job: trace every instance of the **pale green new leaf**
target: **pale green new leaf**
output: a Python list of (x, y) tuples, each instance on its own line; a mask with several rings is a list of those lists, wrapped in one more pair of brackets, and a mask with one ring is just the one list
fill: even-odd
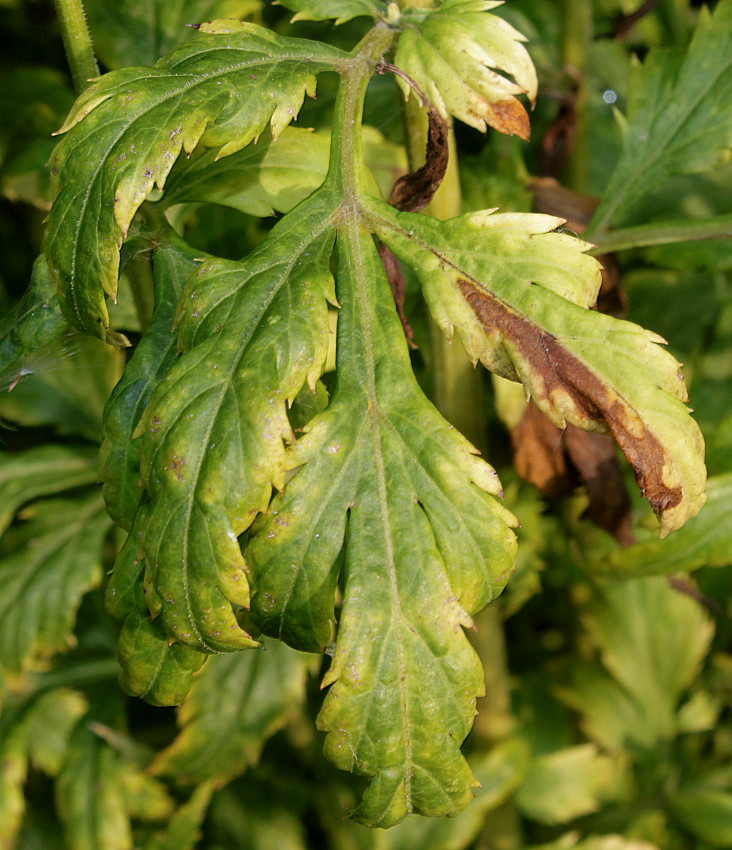
[(664, 340), (641, 327), (585, 308), (595, 302), (600, 270), (595, 260), (582, 253), (588, 245), (570, 236), (552, 232), (562, 221), (549, 216), (473, 213), (444, 222), (411, 213), (402, 213), (374, 200), (365, 214), (381, 239), (417, 272), (434, 318), (450, 337), (456, 327), (469, 355), (503, 377), (520, 381), (539, 407), (559, 428), (569, 422), (587, 430), (611, 433), (635, 470), (637, 482), (659, 517), (662, 535), (680, 527), (704, 505), (705, 475), (702, 434), (683, 402), (688, 398), (678, 362), (658, 344)]
[(713, 13), (702, 8), (694, 36), (685, 54), (675, 50), (653, 50), (643, 64), (635, 67), (632, 75), (622, 154), (605, 191), (604, 199), (589, 226), (593, 235), (625, 221), (633, 205), (671, 175), (697, 173), (720, 163), (732, 146), (732, 113), (729, 108), (732, 91), (732, 1), (720, 0)]
[(12, 520), (18, 508), (35, 498), (98, 481), (96, 451), (82, 447), (75, 448), (58, 445), (46, 445), (11, 454), (0, 452), (0, 534), (4, 531)]
[(565, 699), (583, 714), (584, 725), (591, 737), (610, 749), (619, 750), (628, 746), (649, 749), (677, 734), (676, 714), (680, 698), (693, 681), (708, 650), (715, 626), (697, 602), (673, 589), (663, 577), (650, 577), (604, 586), (585, 616), (588, 635), (599, 652), (603, 667), (578, 668), (574, 684)]
[[(532, 103), (536, 99), (537, 79), (533, 63), (522, 43), (527, 40), (506, 21), (486, 11), (502, 4), (493, 0), (443, 0), (434, 11), (410, 10), (404, 13), (404, 29), (399, 39), (395, 60), (396, 66), (414, 80), (430, 101), (445, 117), (452, 115), (484, 132), (490, 126), (502, 132), (528, 139), (530, 128), (528, 113), (515, 96), (524, 93)], [(406, 96), (410, 91), (409, 86), (399, 79)]]
[(326, 135), (288, 126), (275, 141), (268, 133), (255, 143), (230, 156), (219, 159), (215, 150), (198, 150), (189, 158), (180, 158), (168, 177), (164, 202), (166, 206), (190, 201), (215, 203), (234, 208), (247, 214), (266, 217), (278, 212), (287, 212), (321, 186), (327, 172), (330, 146), (330, 140)]
[(281, 5), (296, 12), (292, 22), (300, 20), (318, 20), (335, 19), (335, 24), (340, 24), (359, 16), (366, 16), (374, 18), (386, 17), (387, 11), (387, 0), (281, 0)]
[(222, 20), (205, 25), (200, 36), (176, 49), (152, 68), (129, 68), (104, 75), (82, 94), (60, 132), (69, 131), (57, 148), (51, 163), (56, 195), (46, 231), (45, 251), (58, 288), (63, 312), (76, 327), (103, 339), (109, 323), (104, 296), (116, 294), (120, 249), (134, 214), (155, 185), (161, 188), (182, 149), (189, 155), (198, 144), (218, 150), (218, 157), (226, 156), (244, 148), (270, 125), (274, 138), (297, 116), (306, 92), (314, 96), (316, 73), (332, 69), (348, 57), (342, 51), (319, 43), (282, 37), (257, 25)]
[(171, 636), (197, 650), (220, 652), (257, 645), (239, 626), (230, 605), (249, 605), (247, 578), (237, 537), (269, 503), (273, 486), (281, 488), (285, 481), (284, 440), (295, 439), (285, 412), (306, 382), (313, 388), (323, 369), (328, 347), (328, 301), (335, 300), (329, 263), (334, 237), (328, 196), (322, 194), (297, 208), (243, 263), (216, 261), (203, 263), (184, 289), (178, 332), (179, 343), (185, 352), (153, 393), (139, 428), (142, 439), (142, 478), (146, 491), (145, 522), (139, 524), (148, 580), (148, 603)]
[(205, 669), (196, 679), (189, 698), (179, 709), (178, 719), (181, 730), (175, 741), (159, 755), (154, 764), (154, 772), (159, 775), (166, 775), (183, 784), (197, 784), (211, 779), (222, 785), (257, 762), (266, 740), (282, 727), (303, 702), (306, 677), (313, 660), (310, 656), (299, 653), (276, 641), (264, 640), (262, 650), (213, 657), (208, 661)]
[(670, 539), (648, 541), (613, 552), (599, 566), (599, 570), (610, 572), (621, 577), (632, 577), (669, 574), (679, 572), (689, 572), (704, 566), (724, 567), (732, 563), (732, 472), (710, 478), (707, 487), (707, 502), (703, 511)]
[(0, 669), (19, 671), (37, 660), (68, 648), (72, 640), (71, 633), (81, 598), (90, 589), (98, 584), (101, 578), (101, 544), (111, 525), (99, 495), (83, 500), (50, 500), (38, 503), (25, 511), (29, 520), (8, 539), (15, 548), (0, 561)]
[(85, 0), (84, 4), (96, 53), (109, 70), (132, 65), (152, 65), (165, 54), (194, 35), (190, 27), (209, 20), (250, 18), (260, 11), (263, 4), (258, 0)]
[(326, 733), (325, 753), (337, 766), (370, 778), (371, 784), (353, 816), (361, 822), (382, 827), (392, 826), (412, 811), (433, 816), (457, 813), (469, 802), (474, 781), (459, 748), (473, 721), (476, 697), (484, 692), (480, 663), (461, 629), (471, 625), (470, 617), (501, 590), (511, 572), (515, 546), (511, 516), (490, 496), (500, 490), (495, 472), (475, 456), (472, 447), (438, 415), (416, 384), (393, 301), (372, 238), (353, 218), (346, 218), (339, 235), (338, 299), (342, 305), (338, 328), (338, 365), (335, 391), (327, 410), (310, 421), (304, 437), (292, 449), (287, 463), (296, 473), (276, 499), (246, 554), (253, 583), (252, 616), (264, 631), (304, 650), (321, 651), (330, 644), (336, 585), (342, 582), (343, 598), (333, 662), (322, 683), (331, 686), (317, 722)]

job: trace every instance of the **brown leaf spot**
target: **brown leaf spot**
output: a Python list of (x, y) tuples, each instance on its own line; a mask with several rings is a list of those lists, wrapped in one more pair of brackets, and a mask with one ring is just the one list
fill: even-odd
[(663, 473), (666, 457), (663, 446), (653, 433), (649, 431), (635, 409), (622, 397), (616, 394), (554, 337), (517, 313), (505, 303), (466, 280), (461, 279), (456, 282), (462, 295), (488, 333), (499, 333), (521, 360), (528, 364), (534, 381), (533, 394), (539, 405), (556, 409), (556, 399), (562, 399), (562, 415), (571, 415), (579, 427), (610, 432), (632, 466), (640, 489), (658, 515), (680, 503), (683, 497), (680, 487), (669, 488), (664, 482)]

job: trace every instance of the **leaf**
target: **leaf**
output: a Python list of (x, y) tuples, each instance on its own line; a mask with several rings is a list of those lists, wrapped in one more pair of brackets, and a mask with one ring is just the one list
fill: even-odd
[(415, 268), (434, 318), (450, 337), (456, 326), (471, 359), (481, 361), (500, 376), (521, 381), (542, 412), (561, 429), (567, 421), (586, 430), (611, 433), (633, 467), (639, 486), (660, 519), (662, 536), (679, 527), (703, 506), (706, 475), (703, 463), (703, 438), (683, 402), (687, 396), (678, 363), (657, 344), (664, 340), (638, 326), (586, 309), (596, 298), (600, 280), (595, 260), (581, 253), (587, 244), (553, 230), (562, 220), (538, 215), (474, 213), (444, 222), (394, 210), (373, 199), (366, 215), (381, 239), (392, 251)]
[(567, 702), (584, 715), (584, 724), (591, 737), (610, 749), (619, 750), (629, 746), (636, 749), (650, 749), (677, 734), (676, 710), (681, 696), (693, 681), (710, 645), (715, 627), (698, 603), (672, 589), (664, 579), (652, 577), (606, 585), (595, 599), (586, 616), (587, 631), (600, 656), (604, 668), (578, 668), (573, 687), (565, 696)]
[(321, 186), (328, 168), (330, 141), (324, 134), (287, 127), (276, 140), (266, 136), (244, 149), (219, 160), (215, 150), (198, 150), (188, 159), (180, 158), (166, 180), (165, 206), (192, 201), (218, 203), (251, 215), (266, 217), (278, 212), (287, 212)]
[(193, 35), (189, 26), (216, 19), (237, 19), (251, 16), (260, 10), (262, 3), (257, 0), (87, 0), (85, 5), (95, 49), (106, 66), (111, 69), (134, 65), (152, 65), (163, 55)]
[(682, 791), (671, 796), (669, 807), (673, 817), (686, 829), (703, 842), (714, 847), (729, 847), (732, 842), (732, 793), (710, 789), (694, 791)]
[(120, 757), (106, 742), (89, 728), (89, 721), (93, 714), (83, 717), (71, 736), (65, 762), (56, 782), (56, 797), (58, 813), (64, 825), (64, 832), (69, 850), (98, 850), (103, 847), (107, 850), (132, 850), (133, 843), (124, 787), (122, 782), (123, 770)]
[(505, 584), (513, 563), (515, 540), (508, 527), (514, 520), (490, 495), (500, 488), (494, 471), (475, 457), (473, 448), (435, 412), (415, 382), (393, 300), (372, 238), (353, 218), (346, 217), (339, 234), (338, 296), (340, 301), (337, 384), (327, 410), (310, 421), (304, 438), (291, 448), (288, 466), (297, 471), (281, 496), (276, 497), (246, 554), (253, 582), (252, 617), (264, 631), (304, 650), (320, 651), (330, 643), (336, 586), (340, 570), (344, 598), (333, 662), (322, 683), (330, 688), (317, 723), (326, 732), (325, 755), (338, 766), (373, 780), (353, 816), (360, 822), (387, 828), (412, 811), (433, 816), (456, 813), (469, 802), (475, 782), (458, 748), (472, 724), (476, 697), (484, 692), (480, 663), (460, 628), (471, 626), (470, 613), (481, 609)]
[(622, 154), (613, 172), (601, 203), (590, 224), (591, 238), (604, 232), (611, 224), (618, 225), (630, 221), (633, 205), (671, 175), (699, 173), (720, 163), (732, 144), (732, 116), (726, 107), (732, 94), (732, 1), (720, 0), (713, 13), (704, 8), (700, 13), (697, 27), (686, 54), (673, 50), (655, 50), (632, 71)]
[(565, 823), (598, 810), (606, 799), (613, 796), (613, 786), (617, 786), (619, 767), (617, 759), (600, 753), (594, 744), (585, 744), (537, 756), (529, 766), (526, 776), (515, 797), (516, 804), (525, 815), (533, 820), (550, 824)]
[(518, 738), (509, 738), (499, 743), (488, 752), (470, 761), (471, 767), (481, 787), (476, 789), (474, 801), (462, 812), (454, 818), (428, 819), (416, 816), (409, 818), (387, 832), (379, 833), (378, 850), (401, 850), (418, 847), (422, 850), (462, 850), (471, 846), (485, 824), (486, 814), (501, 805), (518, 787), (529, 765), (530, 755), (526, 742)]
[(170, 642), (164, 630), (154, 621), (150, 621), (146, 611), (133, 610), (126, 618), (118, 641), (118, 656), (122, 670), (120, 684), (125, 693), (142, 698), (150, 704), (160, 706), (178, 705), (188, 696), (193, 680), (193, 674), (200, 670), (206, 660), (205, 655), (180, 644)]
[(46, 346), (58, 340), (68, 328), (68, 324), (61, 314), (53, 283), (45, 259), (41, 255), (34, 264), (29, 287), (25, 295), (12, 311), (8, 313), (0, 328), (0, 389), (12, 389), (20, 378), (35, 373), (43, 362), (43, 352)]
[(344, 52), (312, 41), (285, 38), (252, 24), (222, 21), (204, 25), (200, 36), (175, 50), (151, 69), (135, 68), (116, 71), (101, 77), (80, 97), (60, 132), (70, 131), (58, 146), (51, 163), (56, 195), (47, 226), (45, 249), (57, 285), (62, 309), (71, 323), (93, 336), (104, 338), (109, 324), (104, 296), (116, 293), (120, 248), (134, 214), (156, 184), (160, 189), (182, 149), (189, 155), (198, 144), (217, 149), (219, 158), (237, 152), (259, 136), (269, 123), (275, 139), (297, 114), (306, 92), (314, 96), (316, 73), (332, 69), (348, 57)]
[(16, 672), (34, 664), (37, 660), (68, 648), (77, 609), (83, 595), (101, 580), (100, 547), (110, 525), (98, 495), (82, 500), (46, 500), (26, 510), (28, 520), (11, 539), (16, 548), (0, 560), (0, 662), (5, 670)]
[(707, 505), (699, 516), (694, 518), (669, 541), (651, 540), (611, 553), (604, 562), (598, 565), (599, 569), (624, 577), (663, 575), (679, 572), (689, 572), (704, 566), (724, 567), (732, 562), (732, 472), (710, 478), (707, 488)]
[(204, 263), (186, 287), (178, 334), (185, 352), (153, 394), (139, 429), (142, 440), (142, 477), (148, 496), (141, 540), (149, 583), (148, 603), (171, 636), (194, 649), (218, 653), (257, 645), (239, 626), (229, 604), (249, 605), (249, 590), (237, 536), (249, 526), (258, 512), (266, 509), (273, 488), (285, 485), (284, 441), (294, 438), (285, 410), (306, 382), (313, 388), (323, 369), (328, 347), (328, 301), (334, 300), (332, 279), (328, 267), (334, 237), (327, 195), (319, 195), (299, 207), (242, 263), (221, 261)]
[(58, 445), (48, 445), (33, 448), (13, 454), (0, 452), (0, 534), (5, 530), (20, 507), (33, 499), (98, 481), (96, 451), (83, 448), (74, 448)]
[(157, 757), (153, 767), (156, 774), (168, 776), (183, 784), (194, 785), (211, 779), (220, 784), (227, 782), (253, 764), (257, 763), (266, 740), (284, 725), (298, 706), (302, 705), (307, 671), (312, 665), (312, 657), (298, 653), (275, 641), (265, 640), (263, 650), (212, 657), (203, 672), (197, 677), (189, 699), (180, 707), (178, 718), (181, 730), (175, 741)]
[(70, 733), (81, 715), (86, 711), (86, 703), (80, 694), (69, 689), (57, 688), (29, 700), (24, 704), (4, 708), (0, 731), (0, 764), (0, 847), (4, 850), (15, 847), (15, 840), (25, 808), (23, 789), (26, 780), (29, 763), (51, 775), (55, 775), (58, 771)]
[(193, 850), (200, 837), (200, 828), (205, 817), (209, 803), (215, 788), (214, 783), (203, 783), (196, 788), (188, 801), (181, 806), (171, 817), (164, 833), (156, 836), (145, 846), (145, 850)]
[(155, 308), (151, 322), (115, 388), (104, 410), (103, 439), (99, 462), (106, 506), (110, 515), (119, 526), (127, 530), (131, 528), (141, 493), (139, 465), (139, 442), (134, 442), (133, 435), (153, 389), (172, 366), (176, 358), (176, 340), (173, 330), (176, 308), (184, 283), (199, 266), (195, 258), (200, 256), (169, 228), (160, 234), (154, 258)]
[[(537, 81), (533, 64), (522, 43), (524, 37), (504, 20), (485, 12), (501, 4), (492, 0), (444, 0), (435, 11), (411, 10), (404, 13), (406, 24), (399, 40), (395, 58), (397, 67), (411, 77), (445, 118), (450, 114), (483, 132), (490, 126), (503, 133), (515, 134), (527, 141), (529, 134), (529, 119), (525, 109), (514, 95), (527, 94), (532, 104), (536, 97)], [(409, 95), (409, 88), (400, 80), (405, 96)], [(514, 78), (515, 82), (496, 72), (500, 70)]]
[(281, 0), (281, 5), (297, 13), (293, 18), (293, 22), (301, 20), (318, 20), (335, 19), (336, 26), (359, 16), (366, 16), (374, 18), (387, 16), (387, 4), (382, 0)]
[(26, 427), (51, 426), (58, 434), (80, 436), (97, 444), (100, 438), (103, 408), (124, 367), (124, 354), (98, 340), (78, 334), (72, 339), (59, 338), (40, 351), (32, 359), (31, 373), (9, 392), (0, 394), (0, 417)]

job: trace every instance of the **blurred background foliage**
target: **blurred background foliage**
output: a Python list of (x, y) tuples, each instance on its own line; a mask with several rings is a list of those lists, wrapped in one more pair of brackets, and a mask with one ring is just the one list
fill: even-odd
[[(305, 850), (468, 850), (699, 850), (732, 846), (732, 389), (732, 238), (632, 247), (602, 258), (608, 273), (599, 308), (658, 331), (684, 365), (693, 406), (708, 443), (709, 504), (687, 527), (661, 542), (628, 468), (611, 453), (598, 462), (583, 441), (544, 429), (513, 387), (481, 374), (472, 439), (485, 450), (504, 481), (507, 505), (521, 520), (519, 566), (504, 595), (479, 619), (475, 643), (485, 666), (488, 692), (466, 747), (481, 788), (468, 810), (453, 820), (435, 821), (414, 817), (389, 832), (365, 829), (344, 818), (357, 799), (358, 781), (325, 763), (314, 727), (321, 660), (266, 640), (266, 652), (209, 658), (181, 708), (155, 708), (123, 695), (117, 683), (117, 625), (103, 609), (104, 580), (120, 541), (102, 506), (95, 459), (105, 404), (128, 355), (69, 332), (49, 305), (43, 271), (36, 271), (34, 295), (25, 297), (49, 204), (47, 163), (53, 138), (74, 98), (52, 5), (44, 0), (0, 0), (0, 316), (0, 532), (0, 848), (27, 850), (186, 850)], [(530, 144), (456, 126), (463, 209), (540, 210), (564, 216), (575, 233), (584, 230), (620, 159), (631, 79), (651, 50), (670, 56), (687, 48), (701, 10), (688, 0), (511, 0), (497, 11), (525, 34), (541, 81)], [(263, 22), (282, 33), (329, 40), (349, 50), (369, 24), (361, 18), (344, 25), (297, 23), (281, 7), (255, 0), (86, 0), (90, 26), (102, 70), (152, 62), (195, 31), (185, 25), (227, 15)], [(275, 212), (245, 184), (246, 201), (192, 196), (184, 162), (168, 186), (180, 188), (170, 220), (197, 250), (234, 258), (244, 256), (271, 228)], [(622, 226), (731, 216), (732, 164), (690, 174), (671, 172), (628, 207)], [(401, 101), (393, 82), (381, 76), (372, 82), (367, 107), (367, 158), (381, 192), (406, 168)], [(135, 343), (149, 315), (152, 280), (149, 246), (142, 221), (124, 253), (122, 294), (112, 322)], [(430, 392), (435, 354), (417, 287), (407, 279), (406, 309), (418, 346), (412, 357), (420, 381)], [(305, 106), (297, 126), (327, 129), (335, 83), (324, 77), (316, 100)], [(294, 139), (316, 185), (328, 139), (324, 133), (307, 146)], [(310, 191), (285, 172), (277, 181), (279, 193)], [(716, 83), (732, 89), (729, 56)]]

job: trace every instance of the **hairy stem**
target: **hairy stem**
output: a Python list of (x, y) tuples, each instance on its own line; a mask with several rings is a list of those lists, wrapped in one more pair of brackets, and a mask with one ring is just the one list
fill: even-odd
[(100, 74), (94, 53), (82, 0), (54, 0), (54, 4), (61, 28), (64, 45), (75, 89), (79, 94), (87, 88), (90, 80)]
[(685, 242), (727, 238), (732, 238), (732, 215), (725, 215), (699, 220), (677, 220), (665, 222), (656, 222), (649, 224), (630, 227), (611, 232), (600, 238), (596, 247), (592, 252), (595, 255), (636, 248)]

